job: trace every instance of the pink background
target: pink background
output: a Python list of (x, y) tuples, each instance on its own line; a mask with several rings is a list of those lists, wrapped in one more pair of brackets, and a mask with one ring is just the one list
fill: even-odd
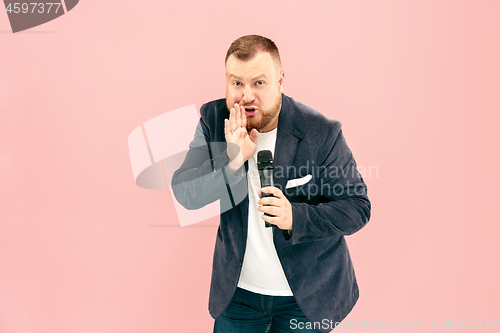
[(446, 319), (500, 318), (499, 222), (500, 150), (500, 2), (496, 0), (431, 0), (246, 1), (84, 1), (63, 17), (25, 32), (11, 34), (6, 12), (0, 10), (0, 332), (86, 332), (211, 332), (213, 321), (207, 310), (213, 248), (216, 235), (217, 218), (180, 229), (168, 190), (145, 190), (134, 184), (126, 139), (134, 128), (154, 117), (179, 107), (224, 97), (224, 55), (231, 41), (244, 34), (262, 34), (274, 40), (280, 49), (285, 75), (285, 93), (343, 123), (344, 134), (360, 166), (378, 168), (365, 176), (373, 208), (371, 221), (363, 230), (347, 238), (361, 291), (360, 301), (345, 321), (397, 322), (438, 322), (441, 331)]

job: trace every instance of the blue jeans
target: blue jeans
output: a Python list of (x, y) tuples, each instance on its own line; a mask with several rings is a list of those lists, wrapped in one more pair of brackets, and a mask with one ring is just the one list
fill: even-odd
[(315, 333), (319, 331), (312, 329), (306, 329), (308, 320), (300, 309), (293, 296), (271, 296), (254, 293), (238, 287), (231, 302), (224, 312), (215, 320), (214, 329), (214, 333), (307, 333)]

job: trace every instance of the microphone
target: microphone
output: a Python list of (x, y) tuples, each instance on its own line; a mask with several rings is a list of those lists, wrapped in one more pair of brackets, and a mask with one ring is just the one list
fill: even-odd
[[(263, 150), (258, 152), (257, 157), (257, 162), (258, 170), (260, 178), (261, 186), (262, 187), (274, 186), (273, 179), (273, 174), (274, 166), (272, 152), (269, 150)], [(274, 196), (270, 193), (262, 193), (262, 197), (271, 197)], [(274, 225), (265, 221), (265, 227), (271, 227)], [(273, 215), (265, 213), (265, 215), (274, 217)]]

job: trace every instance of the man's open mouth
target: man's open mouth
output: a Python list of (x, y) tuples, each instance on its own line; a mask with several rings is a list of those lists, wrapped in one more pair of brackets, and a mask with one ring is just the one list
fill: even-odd
[(257, 109), (253, 107), (245, 107), (245, 111), (246, 115), (250, 115), (250, 116), (255, 114), (257, 111)]

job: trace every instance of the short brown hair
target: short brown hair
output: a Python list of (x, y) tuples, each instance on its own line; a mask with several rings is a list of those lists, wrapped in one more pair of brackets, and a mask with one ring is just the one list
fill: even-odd
[(277, 63), (277, 64), (281, 65), (281, 63), (278, 49), (273, 41), (265, 37), (258, 35), (247, 35), (239, 38), (234, 41), (229, 48), (226, 55), (225, 62), (226, 64), (229, 57), (234, 54), (235, 57), (243, 61), (251, 60), (258, 52), (268, 52)]

